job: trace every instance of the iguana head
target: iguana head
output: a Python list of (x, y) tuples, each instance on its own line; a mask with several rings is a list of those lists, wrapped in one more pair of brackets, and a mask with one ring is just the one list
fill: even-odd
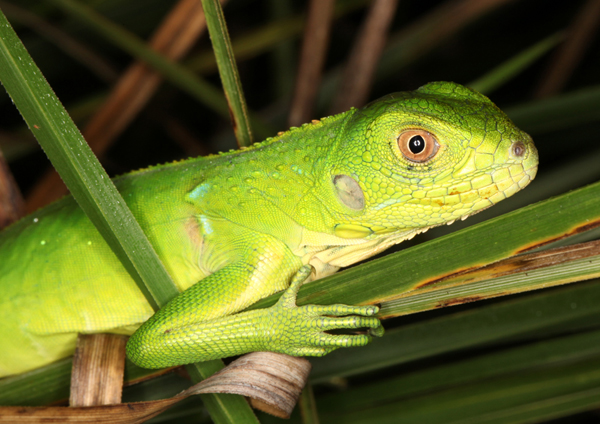
[(538, 163), (538, 155), (530, 136), (520, 130), (486, 97), (461, 85), (445, 82), (433, 82), (411, 92), (391, 94), (353, 113), (328, 163), (336, 164), (329, 169), (336, 198), (339, 224), (333, 229), (337, 236), (345, 238), (359, 238), (411, 229), (418, 229), (438, 225), (466, 217), (509, 197), (529, 184), (536, 174)]

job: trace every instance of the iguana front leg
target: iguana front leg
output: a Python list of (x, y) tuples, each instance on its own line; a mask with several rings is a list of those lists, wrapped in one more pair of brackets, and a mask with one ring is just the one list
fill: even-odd
[[(375, 336), (383, 333), (379, 320), (373, 316), (379, 309), (374, 306), (357, 307), (342, 305), (321, 306), (311, 305), (296, 307), (295, 300), (297, 291), (310, 273), (310, 266), (301, 267), (300, 260), (280, 241), (270, 236), (255, 233), (243, 239), (251, 241), (253, 247), (247, 245), (237, 260), (208, 276), (182, 293), (142, 325), (129, 341), (127, 348), (128, 357), (135, 363), (145, 368), (159, 368), (237, 355), (255, 351), (270, 351), (298, 355), (323, 355), (339, 347), (360, 346), (369, 343), (370, 335), (333, 335), (324, 332), (333, 329), (346, 329), (367, 328), (374, 329)], [(262, 298), (285, 288), (294, 274), (293, 282), (276, 305), (266, 309), (237, 313)]]

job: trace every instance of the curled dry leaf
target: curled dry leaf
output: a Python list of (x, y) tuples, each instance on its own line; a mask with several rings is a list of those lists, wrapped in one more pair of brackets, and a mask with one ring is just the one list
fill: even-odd
[(237, 394), (250, 397), (253, 407), (282, 418), (288, 418), (298, 399), (308, 377), (311, 367), (308, 360), (270, 352), (254, 352), (240, 358), (218, 373), (171, 398), (162, 400), (111, 405), (84, 407), (0, 407), (0, 423), (18, 422), (23, 423), (47, 423), (52, 422), (71, 423), (84, 422), (132, 424), (141, 423), (159, 414), (178, 402), (194, 394), (207, 393), (222, 393)]

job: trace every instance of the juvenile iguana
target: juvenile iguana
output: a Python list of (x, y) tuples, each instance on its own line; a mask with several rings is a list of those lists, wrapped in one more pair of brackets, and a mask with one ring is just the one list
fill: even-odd
[[(133, 335), (128, 343), (128, 356), (142, 367), (157, 368), (264, 350), (297, 355), (322, 355), (340, 347), (364, 345), (370, 341), (370, 334), (328, 334), (325, 330), (369, 328), (371, 336), (383, 334), (375, 306), (295, 306), (295, 292), (303, 282), (321, 277), (366, 258), (432, 227), (465, 217), (490, 206), (522, 189), (535, 177), (539, 158), (530, 137), (515, 127), (501, 111), (483, 95), (454, 83), (436, 82), (412, 92), (391, 94), (366, 106), (296, 128), (247, 149), (148, 168), (114, 179), (116, 184), (182, 293), (155, 315), (130, 276), (71, 197), (67, 197), (27, 217), (0, 233), (0, 377), (23, 372), (73, 354), (77, 333), (109, 332)], [(262, 298), (287, 289), (279, 304), (266, 309), (237, 313)]]

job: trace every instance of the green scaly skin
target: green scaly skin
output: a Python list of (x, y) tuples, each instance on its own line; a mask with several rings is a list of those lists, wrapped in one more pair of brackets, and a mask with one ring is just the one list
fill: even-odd
[[(33, 369), (73, 353), (77, 333), (109, 332), (132, 335), (127, 348), (129, 357), (142, 367), (157, 368), (265, 350), (297, 355), (322, 355), (339, 347), (364, 345), (383, 332), (374, 306), (295, 306), (296, 292), (303, 282), (325, 276), (435, 226), (463, 218), (492, 205), (525, 187), (536, 174), (538, 158), (530, 137), (515, 127), (486, 97), (453, 83), (431, 83), (413, 92), (392, 94), (367, 106), (291, 130), (248, 149), (149, 168), (117, 178), (115, 182), (182, 293), (155, 315), (130, 277), (70, 196), (29, 216), (0, 233), (0, 307), (4, 317), (0, 324), (0, 377)], [(412, 143), (407, 157), (405, 137), (417, 130), (434, 152), (415, 161)], [(286, 289), (277, 305), (268, 309), (240, 312), (263, 297)], [(368, 328), (369, 334), (331, 335), (326, 330)]]

